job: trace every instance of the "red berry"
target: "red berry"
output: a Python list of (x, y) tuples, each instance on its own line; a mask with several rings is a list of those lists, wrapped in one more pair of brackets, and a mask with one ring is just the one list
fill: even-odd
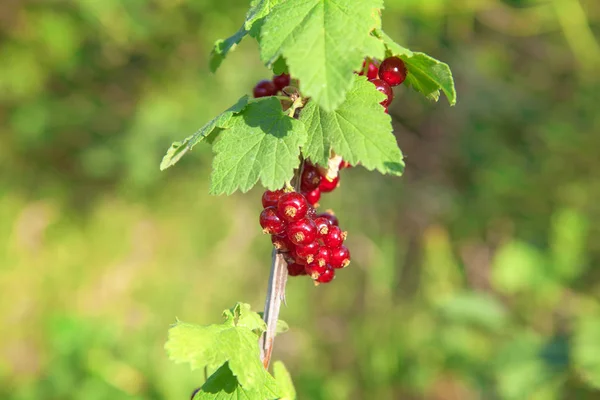
[(301, 178), (301, 189), (304, 191), (311, 191), (319, 187), (319, 185), (321, 182), (321, 176), (318, 171), (317, 168), (311, 165), (305, 165)]
[(385, 107), (389, 106), (389, 104), (393, 101), (394, 95), (392, 88), (384, 81), (380, 79), (375, 79), (370, 81), (375, 85), (377, 90), (383, 93), (388, 97), (379, 103)]
[(345, 239), (346, 234), (337, 226), (332, 226), (329, 230), (326, 236), (323, 237), (324, 245), (331, 249), (337, 248), (342, 245)]
[(275, 207), (267, 207), (261, 212), (260, 217), (260, 224), (263, 229), (263, 233), (274, 234), (279, 234), (283, 233), (286, 227), (285, 221), (279, 216)]
[(379, 63), (374, 60), (369, 64), (368, 68), (367, 75), (368, 80), (372, 80), (377, 78), (378, 77), (379, 67)]
[(264, 209), (265, 208), (273, 206), (277, 206), (277, 203), (280, 197), (284, 194), (283, 190), (270, 191), (268, 190), (263, 193), (262, 200), (262, 204)]
[(298, 221), (291, 222), (287, 228), (287, 234), (289, 239), (296, 245), (303, 245), (308, 244), (316, 240), (317, 234), (317, 229), (315, 223), (311, 220), (306, 218)]
[(272, 80), (273, 83), (278, 90), (281, 90), (286, 87), (290, 85), (290, 75), (285, 73), (283, 74), (274, 76)]
[(269, 96), (273, 96), (277, 94), (277, 88), (273, 82), (269, 80), (262, 80), (254, 87), (253, 92), (254, 97), (257, 98)]
[(315, 283), (327, 283), (331, 282), (334, 278), (335, 276), (335, 272), (333, 268), (331, 266), (327, 265), (325, 270), (316, 278)]
[(321, 193), (327, 193), (332, 191), (338, 187), (339, 185), (339, 175), (332, 181), (325, 177), (323, 177), (319, 186)]
[(305, 217), (308, 210), (308, 204), (306, 198), (299, 193), (295, 192), (289, 192), (291, 193), (286, 193), (281, 196), (278, 202), (277, 207), (279, 214), (286, 220), (290, 222), (299, 220)]
[(287, 268), (289, 276), (295, 276), (306, 275), (305, 266), (300, 264), (294, 263), (290, 263), (292, 264), (288, 264)]
[(342, 160), (339, 165), (339, 169), (351, 168), (352, 166), (348, 161)]
[(283, 253), (289, 252), (294, 250), (295, 246), (291, 242), (285, 233), (284, 234), (276, 235), (272, 235), (271, 238), (273, 246), (280, 252)]
[(322, 213), (316, 216), (319, 217), (325, 218), (329, 220), (331, 225), (334, 226), (339, 226), (339, 222), (338, 218), (334, 215), (332, 211), (331, 212), (327, 211), (329, 212)]
[(407, 71), (406, 67), (404, 63), (400, 58), (396, 57), (391, 57), (384, 60), (381, 64), (379, 68), (379, 75), (380, 79), (384, 80), (389, 86), (396, 86), (401, 84), (405, 80), (407, 75)]
[(318, 251), (316, 255), (314, 257), (314, 261), (318, 263), (320, 265), (325, 265), (329, 263), (330, 261), (331, 254), (329, 249), (328, 248), (324, 246), (320, 246)]
[(316, 280), (321, 274), (325, 273), (326, 268), (327, 270), (327, 265), (321, 265), (315, 262), (306, 265), (305, 268), (306, 273)]
[(304, 192), (302, 193), (310, 204), (314, 206), (317, 204), (320, 199), (321, 195), (320, 189), (318, 188), (308, 192)]
[(347, 247), (343, 245), (339, 247), (330, 251), (330, 260), (329, 262), (332, 267), (337, 269), (344, 268), (350, 264), (350, 253)]
[(310, 263), (314, 260), (316, 254), (319, 252), (320, 247), (319, 242), (315, 241), (305, 245), (300, 245), (296, 246), (295, 251), (296, 255), (300, 258), (305, 260)]
[(316, 218), (315, 217), (314, 221), (317, 227), (317, 229), (319, 237), (324, 237), (328, 233), (330, 225), (331, 226), (332, 226), (331, 222), (328, 218), (320, 216)]

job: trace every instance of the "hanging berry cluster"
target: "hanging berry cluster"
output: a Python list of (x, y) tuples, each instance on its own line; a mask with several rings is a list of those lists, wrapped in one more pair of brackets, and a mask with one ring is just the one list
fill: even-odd
[(369, 81), (373, 83), (379, 91), (386, 95), (388, 97), (380, 103), (385, 108), (386, 114), (389, 106), (392, 102), (394, 97), (394, 93), (392, 87), (400, 85), (405, 81), (407, 74), (407, 70), (403, 61), (397, 57), (389, 57), (379, 64), (378, 60), (365, 60), (363, 64), (363, 69), (358, 75), (366, 75)]
[[(347, 247), (343, 244), (346, 238), (346, 233), (339, 228), (339, 221), (332, 212), (317, 214), (316, 209), (322, 192), (332, 192), (339, 184), (339, 174), (332, 180), (328, 178), (326, 170), (321, 170), (306, 161), (300, 180), (300, 192), (279, 190), (264, 192), (262, 199), (263, 210), (260, 216), (260, 223), (264, 233), (271, 235), (273, 245), (284, 257), (288, 264), (287, 268), (289, 276), (309, 275), (317, 284), (331, 282), (335, 275), (335, 270), (346, 267), (350, 262), (350, 253)], [(341, 161), (340, 169), (348, 167), (348, 163)]]
[(270, 96), (275, 96), (287, 86), (289, 86), (291, 80), (289, 74), (283, 74), (274, 76), (272, 80), (263, 80), (257, 83), (253, 90), (253, 94), (255, 98), (265, 97)]

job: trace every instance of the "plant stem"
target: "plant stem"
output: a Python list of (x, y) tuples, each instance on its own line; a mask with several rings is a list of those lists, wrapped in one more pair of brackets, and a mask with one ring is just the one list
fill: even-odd
[[(263, 318), (267, 326), (266, 330), (259, 339), (259, 344), (261, 355), (261, 359), (265, 368), (268, 369), (271, 358), (279, 315), (282, 300), (285, 304), (285, 290), (288, 276), (287, 263), (281, 254), (275, 249), (273, 249), (272, 256), (272, 262), (265, 304)], [(295, 190), (300, 191), (300, 178), (305, 162), (301, 159), (299, 167), (294, 176)], [(302, 99), (297, 99), (290, 108), (289, 116), (293, 117), (296, 109), (302, 105)]]

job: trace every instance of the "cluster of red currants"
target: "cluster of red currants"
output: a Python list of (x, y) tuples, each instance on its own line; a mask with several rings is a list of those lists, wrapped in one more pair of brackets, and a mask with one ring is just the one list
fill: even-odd
[(394, 93), (392, 87), (400, 85), (405, 81), (407, 74), (407, 70), (403, 61), (397, 57), (389, 57), (379, 64), (376, 60), (366, 61), (363, 64), (363, 69), (358, 75), (364, 75), (366, 70), (366, 75), (369, 81), (373, 83), (380, 92), (384, 93), (388, 97), (380, 103), (385, 109), (386, 113), (394, 97)]
[(253, 90), (253, 94), (255, 98), (265, 97), (270, 96), (275, 96), (287, 86), (289, 86), (291, 80), (289, 74), (283, 74), (274, 76), (272, 80), (262, 80), (256, 84)]
[[(339, 228), (339, 221), (330, 211), (318, 215), (315, 208), (322, 192), (330, 192), (339, 185), (339, 176), (331, 182), (326, 176), (320, 174), (318, 168), (306, 162), (301, 178), (301, 192), (287, 192), (283, 190), (267, 191), (263, 194), (262, 203), (264, 208), (260, 215), (260, 224), (264, 232), (271, 235), (273, 245), (284, 257), (288, 264), (287, 268), (290, 276), (309, 275), (317, 284), (330, 282), (335, 277), (335, 269), (345, 268), (350, 262), (350, 253), (347, 247), (343, 244), (346, 238), (346, 233)], [(343, 161), (341, 167), (348, 165)]]

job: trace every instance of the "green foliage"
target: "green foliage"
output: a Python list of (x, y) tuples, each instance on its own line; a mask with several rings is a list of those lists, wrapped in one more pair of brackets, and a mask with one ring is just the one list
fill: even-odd
[(392, 131), (391, 120), (378, 103), (384, 99), (385, 95), (377, 91), (374, 86), (363, 77), (357, 77), (343, 104), (336, 111), (328, 112), (311, 102), (303, 110), (300, 119), (306, 126), (308, 133), (308, 139), (302, 153), (315, 162), (325, 165), (332, 150), (352, 164), (360, 164), (369, 170), (376, 169), (382, 173), (401, 175), (404, 169), (403, 157)]
[(174, 142), (168, 150), (160, 165), (160, 169), (163, 170), (175, 164), (189, 151), (191, 151), (194, 146), (205, 139), (216, 130), (228, 129), (234, 125), (231, 121), (234, 115), (242, 112), (248, 103), (248, 97), (244, 96), (235, 104), (218, 116), (213, 119), (203, 127), (195, 133), (182, 141)]
[(450, 105), (456, 105), (456, 92), (452, 75), (449, 66), (423, 53), (415, 52), (410, 56), (403, 54), (399, 57), (404, 61), (408, 71), (407, 77), (405, 83), (431, 100), (438, 101), (440, 94), (440, 89), (444, 92)]
[(274, 190), (280, 188), (293, 177), (294, 169), (298, 167), (300, 148), (306, 141), (306, 133), (304, 125), (300, 122), (284, 113), (278, 99), (271, 97), (262, 99), (249, 105), (243, 112), (234, 117), (231, 123), (231, 129), (225, 130), (214, 146), (215, 155), (210, 190), (211, 194), (230, 194), (239, 189), (243, 192), (247, 192), (260, 180), (264, 187)]
[(284, 364), (280, 361), (276, 361), (273, 366), (273, 374), (276, 381), (281, 391), (281, 400), (296, 400), (296, 392), (290, 375)]
[(165, 347), (170, 358), (177, 363), (189, 363), (192, 370), (203, 369), (214, 371), (202, 387), (201, 391), (195, 398), (199, 399), (212, 398), (224, 399), (244, 397), (250, 398), (273, 399), (279, 398), (279, 389), (275, 380), (264, 368), (259, 356), (258, 339), (267, 327), (259, 314), (252, 311), (248, 304), (238, 303), (232, 309), (223, 311), (224, 323), (202, 326), (177, 322), (169, 331), (169, 337)]
[(327, 111), (333, 111), (343, 102), (346, 92), (350, 89), (354, 70), (360, 70), (364, 56), (383, 57), (384, 48), (381, 43), (368, 33), (381, 25), (380, 10), (383, 6), (383, 0), (366, 0), (358, 2), (351, 0), (310, 0), (298, 3), (290, 1), (281, 3), (273, 9), (262, 27), (260, 44), (261, 58), (269, 66), (282, 56), (286, 59), (291, 75), (300, 80), (303, 93), (311, 98), (321, 107)]

